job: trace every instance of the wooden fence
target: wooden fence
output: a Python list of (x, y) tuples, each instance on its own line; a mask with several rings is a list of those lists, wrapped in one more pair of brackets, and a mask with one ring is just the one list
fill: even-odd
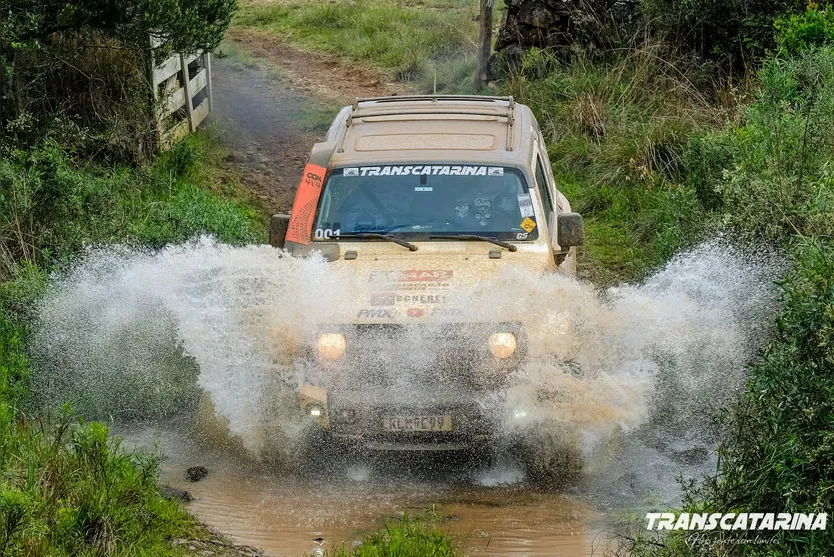
[(211, 71), (211, 54), (206, 52), (187, 56), (180, 54), (174, 54), (161, 63), (153, 66), (150, 71), (150, 81), (152, 85), (155, 104), (157, 108), (156, 120), (159, 145), (162, 150), (168, 148), (196, 129), (212, 110), (213, 106)]

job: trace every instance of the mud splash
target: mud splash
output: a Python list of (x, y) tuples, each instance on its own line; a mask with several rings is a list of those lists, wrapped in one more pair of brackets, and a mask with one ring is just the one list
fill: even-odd
[[(313, 340), (317, 326), (372, 285), (332, 273), (324, 260), (290, 258), (267, 246), (229, 247), (205, 238), (152, 253), (121, 248), (90, 251), (80, 263), (56, 279), (41, 304), (35, 338), (35, 390), (45, 402), (72, 401), (90, 417), (160, 418), (193, 404), (200, 390), (210, 394), (217, 413), (254, 454), (265, 446), (265, 423), (279, 421), (283, 436), (293, 437), (302, 427), (291, 418), (296, 405), (287, 387), (276, 395), (273, 380), (276, 368), (293, 377), (286, 385), (302, 383), (311, 366), (297, 355), (299, 347)], [(545, 428), (579, 440), (586, 457), (605, 447), (610, 439), (654, 422), (662, 432), (683, 425), (689, 430), (734, 396), (744, 381), (744, 364), (754, 355), (774, 311), (773, 281), (780, 267), (772, 254), (744, 252), (716, 241), (679, 256), (641, 285), (625, 285), (600, 293), (587, 284), (559, 276), (537, 277), (511, 270), (458, 297), (458, 306), (467, 308), (461, 322), (489, 323), (511, 316), (528, 323), (529, 362), (516, 374), (503, 402), (506, 428)], [(415, 361), (431, 361), (436, 343), (409, 337), (405, 356)], [(404, 398), (414, 394), (409, 384), (399, 388)]]

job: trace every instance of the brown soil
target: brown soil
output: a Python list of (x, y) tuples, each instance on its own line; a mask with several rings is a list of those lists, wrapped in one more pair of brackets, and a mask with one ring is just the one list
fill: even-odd
[(214, 61), (213, 88), (215, 98), (213, 120), (220, 123), (225, 141), (234, 153), (229, 160), (242, 174), (245, 184), (252, 189), (271, 213), (288, 211), (291, 207), (297, 183), (313, 143), (320, 140), (323, 133), (304, 125), (314, 113), (335, 116), (339, 107), (351, 103), (355, 98), (399, 93), (405, 90), (403, 85), (388, 82), (382, 74), (372, 69), (353, 66), (335, 57), (300, 51), (273, 38), (250, 30), (233, 29), (228, 32), (228, 40), (255, 59), (254, 65), (249, 59), (244, 61), (233, 55)]
[(351, 103), (358, 97), (380, 96), (405, 93), (409, 89), (402, 83), (394, 82), (381, 72), (372, 68), (360, 66), (353, 62), (331, 55), (301, 51), (285, 43), (258, 30), (235, 28), (228, 32), (227, 39), (244, 49), (253, 56), (274, 64), (295, 88), (317, 97), (337, 101), (343, 105)]

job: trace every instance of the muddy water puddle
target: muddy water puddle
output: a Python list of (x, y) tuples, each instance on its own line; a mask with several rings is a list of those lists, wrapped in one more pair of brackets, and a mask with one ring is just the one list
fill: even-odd
[[(146, 430), (121, 432), (128, 445), (153, 447), (155, 443), (166, 456), (160, 474), (160, 483), (188, 491), (194, 499), (186, 506), (197, 518), (231, 538), (235, 543), (256, 546), (270, 555), (293, 556), (313, 553), (319, 547), (326, 549), (359, 543), (364, 533), (381, 528), (388, 519), (406, 514), (432, 517), (443, 531), (458, 539), (469, 555), (582, 556), (601, 553), (606, 543), (606, 518), (577, 496), (544, 492), (525, 483), (518, 470), (508, 463), (484, 471), (446, 461), (436, 467), (419, 460), (414, 468), (398, 468), (410, 459), (399, 459), (396, 469), (381, 461), (354, 462), (331, 474), (319, 474), (314, 477), (297, 477), (203, 448), (191, 437), (170, 431)], [(185, 477), (188, 466), (205, 466), (210, 473), (200, 482), (191, 482)]]

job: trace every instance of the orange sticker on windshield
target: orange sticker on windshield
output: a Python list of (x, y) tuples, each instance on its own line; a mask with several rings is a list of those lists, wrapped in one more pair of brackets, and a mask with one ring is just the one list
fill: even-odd
[(520, 223), (521, 228), (525, 230), (525, 231), (529, 233), (533, 231), (537, 226), (535, 221), (528, 217)]
[(311, 240), (311, 233), (316, 209), (321, 193), (326, 172), (326, 168), (314, 164), (308, 163), (304, 169), (295, 198), (285, 240), (301, 244), (309, 244)]

